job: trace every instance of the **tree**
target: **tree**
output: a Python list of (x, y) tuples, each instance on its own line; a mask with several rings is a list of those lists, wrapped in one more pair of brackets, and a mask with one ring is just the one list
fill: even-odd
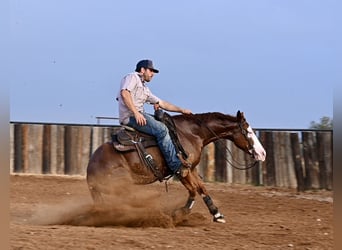
[(333, 129), (333, 119), (329, 118), (331, 117), (323, 116), (320, 120), (320, 122), (316, 123), (315, 121), (311, 121), (310, 125), (310, 129), (324, 129), (322, 130), (326, 129), (328, 130), (329, 129)]

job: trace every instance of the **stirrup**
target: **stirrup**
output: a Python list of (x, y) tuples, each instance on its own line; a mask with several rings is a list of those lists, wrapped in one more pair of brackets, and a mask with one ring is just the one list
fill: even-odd
[(182, 165), (181, 166), (179, 169), (179, 170), (176, 171), (175, 174), (178, 179), (180, 179), (184, 178), (188, 176), (190, 172), (190, 168)]

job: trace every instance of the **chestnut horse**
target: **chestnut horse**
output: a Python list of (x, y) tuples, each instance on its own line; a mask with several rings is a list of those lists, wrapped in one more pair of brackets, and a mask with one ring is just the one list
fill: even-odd
[[(183, 115), (178, 115), (172, 116), (175, 124), (180, 142), (185, 150), (189, 155), (188, 161), (192, 163), (191, 172), (184, 178), (180, 178), (180, 182), (185, 186), (189, 193), (188, 199), (182, 211), (186, 213), (190, 213), (197, 193), (202, 197), (210, 212), (213, 217), (213, 221), (221, 223), (225, 223), (224, 216), (218, 211), (207, 191), (201, 178), (195, 169), (200, 160), (202, 150), (206, 145), (219, 139), (227, 139), (231, 141), (239, 148), (251, 156), (256, 161), (264, 161), (266, 156), (266, 152), (255, 134), (245, 118), (243, 112), (238, 111), (236, 116), (228, 115), (216, 112), (210, 113)], [(110, 184), (116, 182), (121, 178), (128, 175), (131, 180), (137, 184), (148, 184), (159, 180), (141, 161), (136, 151), (126, 152), (120, 152), (115, 149), (110, 141), (103, 144), (93, 153), (88, 164), (87, 171), (87, 181), (89, 189), (95, 204), (104, 202), (102, 194), (109, 194), (112, 190)], [(146, 148), (147, 153), (152, 155), (157, 166), (165, 178), (170, 174), (160, 150), (157, 146)]]

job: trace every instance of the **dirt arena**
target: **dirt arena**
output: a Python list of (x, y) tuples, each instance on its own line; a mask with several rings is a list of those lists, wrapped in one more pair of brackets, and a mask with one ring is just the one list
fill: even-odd
[(85, 177), (75, 177), (32, 175), (10, 175), (10, 239), (11, 249), (89, 249), (237, 249), (320, 249), (333, 249), (333, 192), (323, 191), (309, 192), (298, 194), (293, 190), (209, 183), (207, 187), (214, 202), (225, 216), (227, 223), (221, 224), (212, 222), (212, 218), (200, 197), (197, 197), (192, 213), (187, 216), (172, 216), (174, 209), (185, 204), (188, 194), (178, 181), (170, 181), (166, 192), (164, 183), (157, 183), (145, 186), (129, 187), (129, 194), (120, 189), (116, 191), (110, 204), (102, 208), (93, 208)]

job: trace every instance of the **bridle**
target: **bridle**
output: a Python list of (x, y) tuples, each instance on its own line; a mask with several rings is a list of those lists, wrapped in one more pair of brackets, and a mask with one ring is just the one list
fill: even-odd
[[(246, 166), (248, 167), (240, 167), (240, 166), (244, 166), (246, 164), (242, 164), (234, 160), (232, 152), (228, 148), (226, 143), (222, 144), (224, 143), (220, 140), (219, 139), (223, 139), (223, 138), (219, 136), (210, 128), (206, 125), (204, 125), (218, 140), (218, 144), (219, 143), (228, 151), (231, 156), (232, 161), (228, 159), (226, 155), (225, 158), (226, 162), (230, 164), (233, 168), (240, 170), (247, 170), (257, 165), (258, 161), (256, 160), (255, 160)], [(248, 142), (248, 152), (251, 157), (254, 158), (253, 153), (254, 149), (252, 143), (251, 145), (251, 140), (248, 136), (248, 131), (247, 131), (243, 128), (243, 124), (240, 122), (238, 122), (238, 126), (242, 135), (243, 135)], [(202, 124), (203, 123), (199, 120), (200, 123)], [(239, 166), (234, 165), (236, 164), (239, 165)]]

